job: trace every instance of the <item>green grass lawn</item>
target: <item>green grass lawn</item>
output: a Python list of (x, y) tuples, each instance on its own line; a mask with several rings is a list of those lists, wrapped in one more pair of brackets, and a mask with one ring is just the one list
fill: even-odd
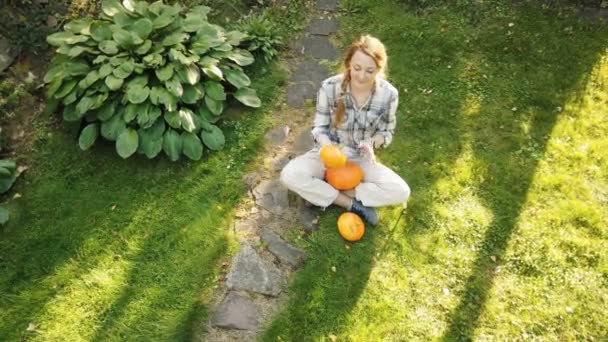
[(36, 150), (30, 162), (30, 168), (15, 189), (22, 197), (10, 202), (11, 220), (0, 232), (0, 341), (13, 341), (31, 339), (48, 341), (109, 340), (184, 340), (195, 335), (208, 314), (208, 301), (216, 285), (222, 264), (237, 246), (230, 232), (233, 206), (246, 194), (241, 180), (261, 146), (263, 134), (269, 127), (277, 93), (286, 76), (276, 65), (267, 75), (254, 77), (254, 85), (265, 104), (260, 110), (247, 112), (238, 120), (224, 124), (227, 146), (222, 152), (208, 154), (201, 162), (182, 161), (173, 163), (164, 158), (151, 161), (142, 156), (123, 160), (116, 154), (113, 144), (101, 144), (86, 152), (80, 151), (76, 137), (78, 127), (44, 121), (39, 123)]
[(362, 242), (346, 245), (335, 230), (339, 210), (330, 210), (322, 217), (320, 230), (306, 239), (297, 240), (310, 255), (308, 263), (296, 276), (289, 289), (290, 301), (262, 337), (269, 341), (336, 340), (341, 341), (408, 340), (602, 340), (608, 336), (608, 123), (608, 25), (586, 23), (572, 9), (523, 4), (518, 6), (492, 1), (462, 7), (438, 5), (415, 11), (402, 1), (376, 0), (345, 1), (350, 14), (341, 17), (342, 42), (346, 44), (362, 33), (371, 33), (385, 41), (389, 54), (389, 78), (401, 92), (397, 132), (393, 145), (378, 157), (402, 175), (412, 187), (412, 197), (402, 218), (400, 208), (385, 208), (380, 226), (368, 230)]

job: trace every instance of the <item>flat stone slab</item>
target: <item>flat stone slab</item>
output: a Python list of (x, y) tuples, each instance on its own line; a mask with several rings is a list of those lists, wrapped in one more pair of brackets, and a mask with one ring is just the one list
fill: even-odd
[(328, 69), (324, 66), (313, 60), (304, 60), (295, 65), (295, 69), (290, 78), (290, 81), (295, 83), (304, 82), (312, 82), (315, 91), (313, 95), (316, 97), (316, 93), (321, 85), (321, 82), (330, 76)]
[(212, 319), (212, 325), (218, 327), (230, 329), (249, 330), (254, 330), (258, 329), (261, 323), (260, 311), (257, 305), (248, 298), (241, 295), (231, 290), (220, 305)]
[(290, 160), (288, 157), (282, 156), (284, 157), (279, 157), (274, 160), (273, 159), (272, 166), (275, 171), (281, 171)]
[(295, 51), (305, 56), (309, 56), (317, 59), (336, 60), (339, 56), (339, 52), (335, 46), (324, 36), (313, 35), (311, 36), (305, 37), (295, 42), (294, 47)]
[(307, 258), (306, 252), (284, 241), (279, 235), (268, 229), (263, 229), (261, 235), (261, 240), (268, 244), (268, 250), (278, 258), (282, 263), (287, 264), (295, 268), (301, 265)]
[(295, 108), (304, 108), (307, 101), (311, 101), (312, 104), (316, 99), (316, 93), (318, 89), (312, 82), (300, 82), (293, 84), (289, 85), (287, 91), (287, 103), (290, 107)]
[(245, 232), (243, 233), (251, 232), (255, 231), (257, 228), (257, 223), (255, 219), (253, 218), (245, 218), (245, 219), (237, 221), (234, 226), (235, 231), (238, 232)]
[(304, 130), (304, 131), (300, 133), (296, 139), (293, 147), (293, 151), (296, 156), (299, 155), (303, 154), (311, 150), (314, 146), (314, 142), (310, 130)]
[(18, 49), (10, 45), (10, 41), (1, 35), (0, 36), (0, 72), (4, 71), (4, 70), (10, 66), (19, 53)]
[(228, 275), (226, 284), (229, 289), (234, 290), (241, 290), (259, 293), (275, 297), (279, 295), (281, 291), (282, 273), (277, 267), (270, 263), (263, 260), (255, 250), (250, 245), (245, 245), (239, 253), (235, 255), (232, 261), (232, 267)]
[(281, 184), (279, 180), (272, 181), (263, 181), (252, 191), (257, 204), (270, 212), (277, 214), (281, 214), (283, 210), (289, 207), (289, 203), (287, 189)]
[(338, 29), (338, 21), (335, 19), (313, 19), (308, 27), (308, 31), (310, 34), (317, 35), (327, 36), (331, 34), (336, 33)]
[(304, 226), (304, 230), (308, 233), (318, 230), (319, 226), (319, 211), (320, 211), (318, 207), (301, 205), (298, 209), (298, 216), (300, 223)]
[(336, 11), (338, 8), (339, 4), (339, 0), (317, 0), (316, 3), (316, 7), (321, 10), (332, 11)]

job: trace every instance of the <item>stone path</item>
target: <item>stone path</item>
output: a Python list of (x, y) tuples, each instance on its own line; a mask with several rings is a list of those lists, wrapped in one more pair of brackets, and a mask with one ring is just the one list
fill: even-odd
[[(307, 255), (303, 250), (286, 241), (285, 237), (311, 233), (318, 228), (318, 209), (308, 205), (281, 185), (278, 178), (281, 169), (292, 158), (309, 150), (313, 145), (310, 131), (317, 91), (321, 81), (329, 76), (329, 71), (323, 64), (323, 60), (335, 61), (338, 57), (338, 51), (329, 40), (329, 36), (338, 31), (336, 16), (339, 0), (317, 0), (313, 17), (305, 33), (290, 46), (294, 56), (289, 62), (291, 74), (285, 97), (286, 103), (273, 115), (279, 125), (266, 134), (266, 148), (257, 162), (263, 166), (255, 172), (246, 175), (243, 180), (249, 190), (249, 196), (237, 208), (234, 231), (241, 245), (240, 251), (233, 257), (224, 280), (217, 292), (211, 317), (204, 327), (206, 334), (200, 338), (206, 341), (253, 341), (285, 303), (288, 295), (286, 285), (290, 275), (306, 262)], [(301, 231), (294, 231), (294, 227), (301, 227)]]

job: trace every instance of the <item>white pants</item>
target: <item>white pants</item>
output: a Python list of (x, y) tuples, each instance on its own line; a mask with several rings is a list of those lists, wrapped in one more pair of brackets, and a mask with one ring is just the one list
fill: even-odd
[[(380, 206), (400, 204), (408, 200), (410, 193), (410, 189), (406, 182), (397, 174), (387, 167), (377, 162), (373, 163), (363, 159), (355, 150), (346, 147), (342, 150), (348, 157), (349, 161), (355, 162), (364, 170), (364, 177), (362, 181), (355, 189), (355, 197), (365, 206), (375, 207)], [(291, 160), (283, 169), (280, 177), (281, 181), (288, 189), (293, 191), (312, 204), (325, 208), (332, 204), (341, 192), (324, 181), (325, 168), (320, 158), (318, 148), (315, 148)]]

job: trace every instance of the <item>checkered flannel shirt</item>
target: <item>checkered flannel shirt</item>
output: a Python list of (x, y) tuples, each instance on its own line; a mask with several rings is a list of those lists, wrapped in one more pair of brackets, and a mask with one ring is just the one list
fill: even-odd
[(387, 146), (392, 142), (393, 134), (396, 124), (396, 111), (398, 104), (398, 90), (387, 81), (379, 77), (377, 78), (370, 98), (362, 108), (356, 108), (349, 87), (343, 95), (345, 102), (345, 115), (342, 121), (338, 126), (334, 128), (335, 111), (342, 92), (341, 87), (343, 76), (339, 74), (324, 80), (318, 93), (315, 117), (312, 132), (313, 137), (317, 143), (321, 135), (327, 136), (333, 143), (356, 148), (360, 142), (369, 142), (377, 135), (382, 135), (384, 139), (383, 147)]

